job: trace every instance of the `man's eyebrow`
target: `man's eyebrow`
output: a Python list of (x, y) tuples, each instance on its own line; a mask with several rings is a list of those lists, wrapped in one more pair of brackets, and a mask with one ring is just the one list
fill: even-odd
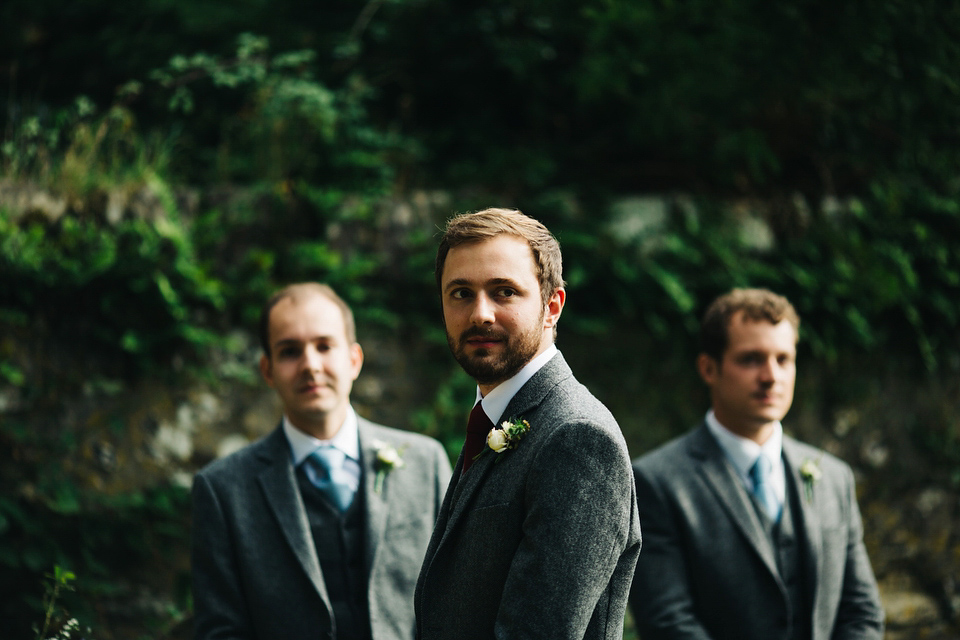
[[(277, 348), (285, 346), (299, 346), (303, 344), (303, 340), (292, 338), (277, 340), (273, 346)], [(305, 342), (314, 342), (318, 341), (323, 342), (331, 342), (335, 340), (335, 337), (331, 335), (319, 335), (309, 339)]]
[[(489, 286), (508, 285), (519, 289), (520, 287), (518, 283), (512, 279), (508, 278), (493, 278), (482, 283), (480, 286)], [(456, 278), (447, 283), (444, 288), (445, 292), (453, 288), (461, 286), (477, 286), (470, 280), (463, 278)]]
[(456, 278), (447, 283), (444, 287), (444, 291), (447, 291), (452, 288), (460, 286), (466, 286), (471, 284), (471, 282), (464, 278)]

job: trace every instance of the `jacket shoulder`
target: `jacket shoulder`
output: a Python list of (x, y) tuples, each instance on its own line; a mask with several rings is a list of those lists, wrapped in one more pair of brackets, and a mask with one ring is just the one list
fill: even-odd
[(367, 447), (375, 440), (379, 440), (398, 448), (403, 447), (405, 451), (404, 455), (411, 454), (415, 455), (419, 452), (431, 453), (431, 457), (438, 454), (446, 455), (442, 445), (439, 441), (429, 436), (401, 429), (382, 425), (360, 418), (363, 434), (367, 439)]
[(853, 478), (853, 472), (848, 463), (822, 449), (784, 435), (784, 451), (789, 463), (798, 469), (808, 461), (817, 466), (823, 474), (824, 478), (836, 480), (840, 479), (845, 480)]
[(676, 471), (677, 467), (691, 463), (690, 447), (700, 428), (698, 427), (680, 436), (676, 437), (638, 457), (634, 458), (633, 465), (635, 472), (655, 475), (661, 471), (665, 472)]
[(248, 475), (252, 467), (261, 465), (264, 456), (268, 456), (279, 444), (277, 438), (284, 438), (281, 430), (275, 430), (269, 434), (230, 454), (212, 461), (202, 468), (196, 475), (212, 481), (219, 478), (228, 478), (239, 474)]

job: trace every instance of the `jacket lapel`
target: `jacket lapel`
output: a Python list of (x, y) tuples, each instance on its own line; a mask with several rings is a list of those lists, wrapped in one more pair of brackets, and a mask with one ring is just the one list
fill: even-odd
[(278, 428), (268, 438), (265, 449), (260, 456), (265, 465), (258, 475), (258, 480), (264, 493), (266, 500), (274, 515), (288, 544), (297, 558), (320, 597), (330, 611), (329, 599), (313, 542), (305, 507), (298, 489), (298, 485), (291, 459), (290, 449), (282, 428)]
[[(573, 374), (561, 354), (557, 353), (517, 392), (495, 424), (499, 424), (504, 420), (532, 414), (552, 388)], [(450, 515), (444, 528), (444, 535), (437, 548), (442, 545), (470, 504), (473, 497), (483, 485), (485, 479), (492, 469), (496, 456), (492, 453), (486, 453), (475, 460), (466, 474), (460, 477), (463, 454), (462, 450), (454, 472), (456, 478), (450, 488), (454, 493), (452, 498)]]
[(772, 545), (747, 494), (742, 488), (742, 483), (723, 451), (704, 424), (694, 435), (690, 442), (690, 454), (699, 461), (697, 468), (706, 485), (726, 510), (732, 520), (761, 559), (764, 564), (779, 583), (780, 579)]
[(365, 420), (358, 417), (359, 437), (363, 469), (363, 479), (362, 488), (365, 493), (366, 560), (367, 576), (372, 575), (372, 568), (376, 559), (376, 555), (384, 536), (387, 519), (389, 512), (391, 484), (386, 478), (379, 493), (376, 492), (377, 460), (377, 449), (374, 445), (374, 439)]
[(797, 502), (800, 506), (797, 515), (798, 525), (802, 528), (807, 557), (806, 566), (806, 576), (812, 611), (817, 611), (816, 600), (819, 594), (817, 587), (819, 581), (822, 544), (821, 525), (818, 510), (816, 486), (815, 484), (809, 501), (804, 490), (804, 483), (799, 470), (806, 458), (799, 449), (797, 443), (790, 438), (785, 436), (783, 442), (783, 454), (786, 467), (785, 472), (790, 474), (799, 497)]
[[(494, 454), (488, 452), (474, 461), (467, 473), (459, 477), (456, 485), (453, 489), (454, 493), (451, 503), (451, 511), (445, 527), (445, 533), (449, 533), (466, 510), (473, 496), (482, 485), (485, 478), (490, 471), (493, 463)], [(459, 461), (455, 473), (461, 473), (463, 461)]]

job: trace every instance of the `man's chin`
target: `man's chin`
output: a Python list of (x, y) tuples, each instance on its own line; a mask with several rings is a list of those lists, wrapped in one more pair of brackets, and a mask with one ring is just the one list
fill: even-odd
[(484, 357), (479, 354), (474, 354), (473, 356), (457, 358), (459, 363), (465, 372), (479, 384), (485, 385), (499, 383), (513, 375), (506, 371), (503, 363), (489, 356)]

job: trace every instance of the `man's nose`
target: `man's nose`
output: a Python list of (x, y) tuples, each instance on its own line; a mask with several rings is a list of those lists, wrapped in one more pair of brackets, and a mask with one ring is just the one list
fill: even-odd
[(495, 320), (494, 304), (485, 293), (481, 293), (476, 296), (470, 319), (473, 324), (480, 325), (493, 324)]
[(779, 366), (775, 359), (767, 359), (760, 369), (760, 378), (763, 383), (770, 384), (775, 383), (779, 376)]
[(304, 351), (304, 367), (310, 370), (318, 370), (322, 369), (322, 356), (319, 350), (310, 344)]

